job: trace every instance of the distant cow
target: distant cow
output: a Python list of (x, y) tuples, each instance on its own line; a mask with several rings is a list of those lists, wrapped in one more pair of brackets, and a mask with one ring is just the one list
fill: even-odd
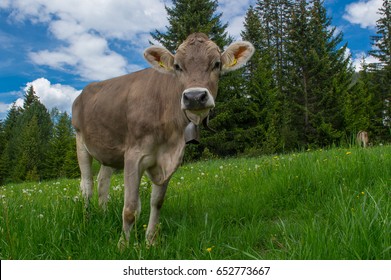
[(92, 195), (93, 189), (93, 180), (91, 166), (93, 157), (102, 164), (98, 176), (99, 201), (102, 206), (106, 205), (111, 175), (114, 167), (124, 169), (124, 186), (123, 229), (124, 234), (119, 243), (120, 248), (127, 245), (132, 227), (141, 210), (139, 191), (140, 181), (144, 171), (152, 181), (151, 208), (150, 216), (146, 234), (147, 242), (153, 244), (160, 212), (168, 184), (171, 177), (181, 163), (187, 138), (192, 135), (197, 125), (206, 120), (215, 103), (220, 75), (242, 67), (250, 58), (254, 51), (252, 44), (242, 41), (231, 44), (222, 54), (217, 45), (204, 34), (196, 33), (189, 36), (179, 47), (174, 55), (163, 47), (151, 46), (145, 50), (144, 57), (153, 67), (105, 81), (88, 84), (73, 103), (72, 122), (77, 134), (77, 152), (81, 175), (81, 190), (87, 202)]
[(368, 133), (365, 131), (360, 131), (357, 134), (357, 136), (356, 140), (359, 146), (361, 146), (365, 148), (368, 146), (368, 140), (369, 142)]

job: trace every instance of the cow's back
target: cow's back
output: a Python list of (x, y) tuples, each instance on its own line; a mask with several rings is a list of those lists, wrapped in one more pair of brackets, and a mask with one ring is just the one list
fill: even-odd
[(180, 109), (180, 90), (176, 84), (173, 76), (162, 74), (152, 69), (146, 69), (141, 71), (100, 82), (89, 84), (75, 100), (72, 111), (72, 122), (77, 132), (82, 135), (85, 144), (91, 155), (106, 165), (117, 167), (122, 167), (125, 150), (131, 145), (137, 145), (143, 142), (143, 138), (153, 135), (156, 141), (164, 141), (165, 135), (171, 133), (165, 126), (170, 126), (182, 117)]

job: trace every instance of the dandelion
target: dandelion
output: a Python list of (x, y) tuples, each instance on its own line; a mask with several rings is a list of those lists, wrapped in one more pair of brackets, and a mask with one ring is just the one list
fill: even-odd
[(210, 247), (206, 248), (206, 251), (209, 253), (211, 253), (213, 249), (215, 246)]
[(348, 151), (347, 153), (346, 151), (346, 155), (349, 155), (353, 152)]

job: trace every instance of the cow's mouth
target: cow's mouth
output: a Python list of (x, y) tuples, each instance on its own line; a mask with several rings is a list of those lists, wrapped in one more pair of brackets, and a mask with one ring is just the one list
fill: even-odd
[(210, 110), (215, 106), (214, 99), (207, 88), (195, 88), (189, 88), (184, 91), (182, 95), (181, 106), (187, 117), (193, 124), (199, 125), (208, 115)]
[(204, 119), (208, 116), (211, 108), (206, 108), (208, 109), (196, 110), (184, 110), (185, 113), (187, 117), (190, 121), (196, 125), (200, 125)]

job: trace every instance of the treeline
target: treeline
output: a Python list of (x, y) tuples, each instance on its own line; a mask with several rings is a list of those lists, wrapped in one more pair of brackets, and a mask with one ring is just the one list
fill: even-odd
[(70, 117), (66, 112), (62, 113), (55, 109), (49, 113), (46, 107), (42, 104), (31, 86), (25, 94), (23, 107), (18, 107), (14, 105), (9, 111), (5, 120), (0, 122), (0, 184), (8, 182), (31, 181), (37, 181), (45, 179), (61, 177), (75, 177), (79, 176), (79, 170), (77, 162), (75, 139)]
[[(381, 17), (377, 23), (377, 34), (371, 38), (374, 46), (371, 54), (379, 59), (379, 63), (368, 65), (363, 57), (362, 70), (358, 73), (353, 69), (350, 58), (347, 54), (347, 45), (342, 45), (343, 34), (331, 26), (331, 21), (321, 0), (258, 0), (255, 6), (248, 8), (241, 37), (255, 44), (256, 52), (246, 67), (221, 78), (216, 106), (210, 116), (209, 124), (216, 132), (201, 130), (201, 144), (187, 146), (186, 157), (190, 161), (201, 157), (269, 154), (337, 145), (353, 144), (356, 133), (361, 130), (368, 131), (371, 144), (390, 142), (391, 130), (391, 38), (390, 33), (391, 1), (385, 0), (379, 12)], [(0, 183), (10, 181), (37, 180), (66, 176), (72, 177), (79, 176), (74, 135), (69, 115), (54, 110), (50, 113), (40, 102), (32, 87), (25, 95), (23, 108), (13, 106), (6, 119), (0, 123)], [(217, 14), (218, 0), (173, 0), (171, 5), (166, 7), (169, 24), (165, 32), (157, 31), (151, 33), (152, 37), (173, 52), (188, 35), (195, 32), (204, 32), (223, 49), (233, 41), (226, 31), (228, 25), (221, 22), (221, 14)]]
[[(337, 145), (347, 145), (353, 143), (357, 132), (361, 130), (368, 131), (371, 144), (390, 142), (390, 103), (391, 99), (390, 86), (391, 82), (390, 43), (391, 2), (386, 0), (379, 12), (381, 18), (377, 23), (378, 34), (373, 37), (374, 50), (371, 54), (380, 59), (380, 63), (368, 65), (363, 58), (362, 66), (363, 70), (356, 74), (347, 51), (347, 44), (342, 45), (343, 35), (332, 24), (322, 0), (258, 0), (255, 6), (250, 6), (245, 17), (244, 28), (241, 34), (242, 38), (253, 43), (256, 49), (255, 54), (244, 70), (222, 77), (215, 109), (211, 115), (210, 125), (216, 132), (202, 131), (202, 145), (188, 147), (188, 158), (196, 159), (204, 155), (231, 156), (241, 154), (251, 155), (266, 154)], [(177, 43), (183, 41), (187, 34), (200, 31), (205, 33), (223, 48), (233, 40), (225, 32), (227, 25), (221, 22), (221, 14), (217, 14), (218, 1), (204, 0), (175, 0), (172, 7), (166, 7), (170, 24), (166, 33), (158, 31), (151, 34), (154, 38), (170, 50), (174, 50)]]

